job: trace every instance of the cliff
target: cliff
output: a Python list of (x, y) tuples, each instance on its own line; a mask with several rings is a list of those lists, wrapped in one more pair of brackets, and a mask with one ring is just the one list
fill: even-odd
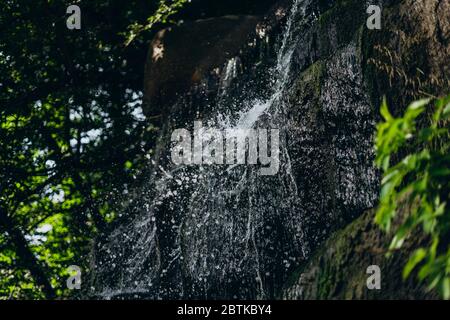
[[(385, 93), (399, 112), (410, 98), (424, 94), (439, 95), (449, 88), (449, 24), (450, 10), (448, 1), (377, 1), (383, 8), (382, 31), (366, 29), (367, 2), (354, 0), (324, 1), (295, 0), (279, 2), (263, 16), (237, 15), (201, 20), (160, 32), (151, 45), (146, 70), (146, 115), (158, 117), (159, 141), (146, 184), (136, 189), (123, 216), (112, 231), (96, 243), (91, 296), (106, 298), (234, 298), (261, 299), (279, 297), (291, 299), (342, 298), (407, 298), (430, 297), (414, 282), (403, 283), (398, 273), (407, 252), (388, 261), (382, 254), (388, 240), (372, 222), (372, 208), (376, 207), (380, 177), (373, 164), (373, 139), (380, 98)], [(177, 128), (191, 129), (195, 120), (220, 129), (241, 128), (276, 128), (280, 130), (280, 170), (276, 176), (258, 177), (257, 168), (242, 166), (175, 166), (170, 159), (171, 132)], [(366, 292), (365, 273), (368, 264), (382, 265), (384, 293)]]

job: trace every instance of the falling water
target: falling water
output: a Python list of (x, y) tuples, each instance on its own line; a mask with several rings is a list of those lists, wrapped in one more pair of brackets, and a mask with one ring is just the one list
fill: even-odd
[[(296, 129), (287, 116), (286, 97), (292, 85), (293, 73), (291, 69), (293, 56), (303, 27), (311, 24), (318, 18), (307, 9), (311, 2), (307, 0), (295, 0), (287, 20), (285, 30), (278, 46), (276, 63), (267, 73), (269, 86), (260, 94), (261, 86), (250, 86), (251, 92), (249, 99), (226, 99), (231, 93), (229, 87), (239, 76), (240, 58), (231, 59), (224, 68), (218, 95), (221, 99), (217, 103), (208, 105), (209, 111), (207, 117), (202, 119), (204, 126), (222, 129), (274, 128), (280, 130), (280, 168), (278, 174), (271, 176), (259, 176), (258, 166), (244, 165), (227, 166), (222, 165), (175, 166), (169, 161), (160, 161), (154, 167), (149, 188), (139, 195), (140, 199), (129, 201), (138, 213), (131, 222), (123, 223), (98, 244), (94, 268), (98, 270), (93, 285), (96, 295), (104, 298), (134, 296), (153, 298), (271, 298), (276, 294), (287, 277), (309, 254), (311, 247), (305, 233), (313, 210), (308, 209), (304, 192), (299, 192), (298, 179), (294, 174), (289, 147), (289, 137), (296, 134)], [(178, 119), (176, 123), (189, 125), (185, 119)]]

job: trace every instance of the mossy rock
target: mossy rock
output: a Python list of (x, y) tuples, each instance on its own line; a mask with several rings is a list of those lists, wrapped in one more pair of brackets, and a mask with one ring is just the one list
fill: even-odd
[[(395, 253), (388, 258), (386, 254), (392, 236), (383, 232), (374, 222), (374, 210), (370, 210), (345, 228), (333, 234), (317, 252), (310, 261), (302, 266), (294, 273), (286, 284), (282, 295), (284, 299), (414, 299), (433, 299), (437, 298), (435, 293), (427, 291), (425, 286), (419, 283), (414, 275), (403, 282), (402, 275), (402, 270), (407, 261), (409, 254), (426, 240), (419, 236), (409, 240), (401, 251)], [(366, 284), (368, 277), (367, 268), (372, 265), (378, 265), (381, 270), (381, 290), (369, 290)]]

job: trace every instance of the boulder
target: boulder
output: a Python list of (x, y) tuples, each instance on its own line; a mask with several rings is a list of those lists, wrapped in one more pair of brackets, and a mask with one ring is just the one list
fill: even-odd
[(239, 54), (240, 49), (246, 44), (250, 34), (254, 33), (259, 18), (255, 16), (226, 16), (185, 23), (179, 26), (165, 29), (160, 31), (150, 44), (145, 74), (144, 86), (146, 105), (145, 113), (149, 115), (160, 112), (164, 107), (173, 104), (181, 96), (185, 94), (189, 89), (198, 84), (214, 69), (222, 66), (226, 61)]

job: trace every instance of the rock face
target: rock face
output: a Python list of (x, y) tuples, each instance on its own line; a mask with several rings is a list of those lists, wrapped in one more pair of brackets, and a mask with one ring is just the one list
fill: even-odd
[(245, 45), (250, 33), (254, 31), (259, 18), (253, 16), (226, 16), (182, 24), (182, 26), (170, 28), (160, 31), (150, 45), (147, 66), (145, 74), (145, 96), (147, 104), (146, 112), (150, 115), (161, 112), (162, 108), (176, 102), (179, 97), (187, 93), (189, 89), (198, 84), (213, 70), (220, 67), (230, 59), (238, 55), (241, 48)]
[[(448, 1), (403, 1), (399, 2), (385, 1), (383, 13), (383, 32), (365, 33), (362, 37), (362, 55), (366, 84), (373, 103), (377, 103), (382, 95), (386, 95), (397, 113), (402, 112), (407, 103), (424, 95), (439, 96), (448, 93), (450, 74), (448, 62), (450, 57), (450, 7)], [(385, 235), (373, 222), (375, 211), (371, 210), (344, 229), (332, 235), (307, 263), (302, 264), (287, 283), (280, 296), (286, 299), (436, 299), (436, 293), (428, 292), (424, 286), (418, 284), (414, 275), (403, 283), (402, 270), (410, 255), (425, 239), (419, 234), (405, 245), (403, 251), (396, 253), (388, 260), (385, 255), (393, 235)], [(369, 265), (381, 266), (382, 282), (381, 290), (368, 290), (366, 284), (367, 277), (366, 270)], [(337, 69), (339, 76), (346, 73)], [(339, 83), (335, 78), (331, 83)], [(334, 10), (339, 10), (339, 4)], [(331, 10), (330, 16), (334, 16)]]
[[(437, 0), (434, 7), (427, 5), (428, 1), (379, 2), (386, 13), (386, 29), (403, 33), (402, 41), (426, 27), (426, 23), (414, 24), (419, 14), (408, 17), (402, 10), (409, 8), (440, 8), (447, 12), (433, 11), (434, 23), (440, 24), (429, 35), (411, 43), (410, 48), (427, 46), (423, 59), (403, 61), (409, 53), (384, 37), (384, 31), (371, 31), (365, 28), (367, 3), (359, 0), (337, 1), (294, 0), (280, 2), (263, 18), (240, 16), (201, 21), (178, 29), (162, 31), (153, 42), (147, 66), (146, 84), (147, 116), (161, 112), (159, 141), (148, 176), (148, 183), (136, 189), (114, 229), (97, 241), (93, 258), (92, 296), (103, 298), (197, 298), (230, 299), (234, 298), (261, 299), (277, 297), (290, 298), (361, 298), (366, 296), (358, 286), (370, 260), (364, 251), (371, 248), (370, 244), (356, 246), (362, 250), (340, 254), (339, 270), (333, 267), (335, 252), (354, 247), (349, 239), (372, 240), (373, 228), (366, 219), (339, 233), (326, 243), (331, 234), (347, 225), (376, 205), (380, 178), (373, 165), (373, 138), (378, 111), (379, 98), (386, 89), (393, 102), (401, 102), (403, 85), (397, 83), (389, 91), (381, 62), (387, 63), (379, 49), (384, 46), (398, 52), (400, 65), (409, 70), (425, 65), (434, 70), (441, 84), (448, 78), (448, 70), (439, 71), (430, 60), (445, 61), (448, 51), (434, 52), (434, 45), (448, 49), (447, 5)], [(193, 129), (194, 121), (202, 121), (205, 126), (224, 130), (260, 128), (279, 129), (280, 135), (278, 174), (271, 176), (259, 176), (259, 166), (230, 165), (175, 166), (171, 160), (171, 134), (175, 128)], [(438, 93), (446, 87), (430, 82), (430, 93)], [(352, 284), (343, 283), (349, 279), (341, 275), (350, 271), (356, 275)], [(324, 243), (336, 249), (320, 249)], [(392, 281), (393, 290), (402, 282)], [(411, 29), (401, 29), (404, 23)]]
[(364, 49), (367, 63), (367, 77), (373, 79), (371, 91), (377, 96), (386, 95), (391, 105), (401, 112), (401, 108), (414, 99), (429, 95), (438, 96), (447, 94), (450, 87), (450, 66), (448, 62), (450, 55), (450, 2), (443, 0), (417, 1), (406, 0), (398, 3), (394, 1), (387, 1), (383, 13), (383, 28), (382, 32), (367, 35), (367, 41)]
[[(406, 244), (403, 251), (397, 252), (390, 257), (386, 258), (386, 250), (389, 246), (391, 240), (374, 223), (374, 210), (370, 210), (348, 226), (332, 235), (307, 263), (294, 273), (282, 291), (282, 298), (290, 300), (307, 299), (403, 299), (435, 299), (439, 297), (435, 294), (427, 291), (425, 285), (418, 285), (416, 278), (412, 276), (405, 282), (402, 278), (403, 266), (407, 263), (409, 255), (424, 239), (417, 238)], [(381, 284), (380, 290), (368, 290), (366, 283), (371, 274), (367, 274), (367, 268), (373, 265), (380, 266)]]

